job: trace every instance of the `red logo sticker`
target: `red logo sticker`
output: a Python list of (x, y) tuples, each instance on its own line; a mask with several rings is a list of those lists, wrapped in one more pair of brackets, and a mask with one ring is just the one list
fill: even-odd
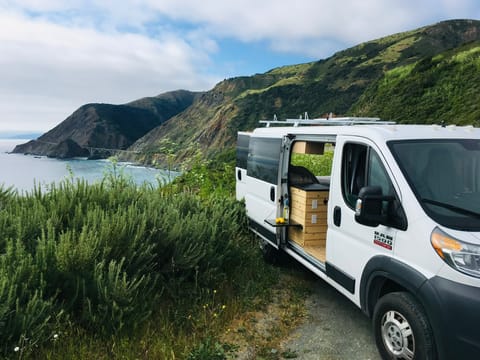
[(374, 244), (378, 245), (389, 250), (392, 250), (393, 246), (393, 237), (390, 235), (384, 234), (377, 231), (375, 231), (374, 234)]

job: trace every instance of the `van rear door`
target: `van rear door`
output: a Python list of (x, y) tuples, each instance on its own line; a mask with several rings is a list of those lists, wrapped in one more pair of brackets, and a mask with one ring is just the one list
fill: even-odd
[(247, 162), (245, 201), (247, 213), (249, 220), (249, 226), (251, 230), (278, 249), (280, 238), (280, 233), (275, 226), (270, 225), (266, 220), (275, 220), (279, 212), (279, 200), (277, 190), (279, 187), (279, 173), (282, 148), (282, 138), (262, 137), (250, 136), (249, 147)]
[(246, 190), (246, 184), (247, 162), (249, 147), (250, 133), (243, 132), (239, 132), (237, 138), (236, 161), (236, 166), (235, 170), (236, 178), (236, 199), (240, 201), (245, 198)]

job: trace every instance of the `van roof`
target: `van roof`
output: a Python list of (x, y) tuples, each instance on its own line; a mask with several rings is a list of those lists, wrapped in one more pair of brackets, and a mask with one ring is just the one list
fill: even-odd
[(253, 131), (252, 136), (257, 137), (267, 137), (275, 138), (282, 137), (288, 134), (321, 135), (332, 135), (359, 136), (374, 139), (378, 141), (427, 139), (464, 138), (480, 138), (480, 128), (476, 128), (472, 126), (460, 126), (450, 125), (446, 126), (434, 125), (363, 125), (341, 126), (313, 126), (291, 127), (278, 127), (258, 128)]

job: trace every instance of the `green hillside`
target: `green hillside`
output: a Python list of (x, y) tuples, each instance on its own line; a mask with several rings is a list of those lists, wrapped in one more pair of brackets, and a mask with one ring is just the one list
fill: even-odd
[(467, 124), (477, 125), (480, 117), (480, 42), (476, 42), (432, 57), (427, 57), (413, 64), (397, 67), (387, 72), (364, 92), (358, 101), (352, 108), (353, 112), (360, 115), (374, 114), (403, 123), (441, 123), (466, 125)]
[(250, 130), (257, 127), (259, 119), (272, 119), (275, 113), (279, 119), (292, 118), (308, 112), (310, 118), (322, 116), (331, 112), (338, 115), (378, 116), (403, 122), (432, 122), (438, 119), (451, 123), (470, 123), (476, 120), (478, 110), (476, 98), (478, 58), (477, 46), (480, 39), (480, 21), (468, 20), (453, 20), (375, 40), (341, 51), (326, 59), (310, 63), (277, 68), (265, 73), (252, 76), (226, 79), (201, 96), (185, 111), (167, 121), (137, 141), (131, 148), (145, 153), (138, 160), (146, 162), (165, 162), (166, 156), (174, 154), (178, 163), (196, 154), (208, 157), (234, 146), (237, 130)]
[[(427, 123), (440, 122), (471, 125), (479, 119), (478, 93), (480, 30), (480, 20), (451, 20), (414, 30), (370, 41), (339, 52), (328, 58), (309, 63), (280, 67), (262, 74), (226, 79), (207, 92), (198, 93), (181, 90), (137, 100), (124, 105), (88, 104), (81, 107), (56, 127), (35, 140), (17, 147), (13, 152), (19, 152), (60, 157), (83, 156), (87, 148), (129, 149), (142, 155), (122, 154), (123, 159), (161, 166), (182, 165), (188, 168), (191, 158), (210, 158), (234, 147), (237, 131), (253, 130), (261, 119), (272, 119), (275, 114), (278, 119), (296, 118), (307, 112), (310, 118), (321, 117), (331, 113), (338, 115), (377, 116), (402, 123)], [(109, 152), (93, 155), (100, 157), (113, 155)]]

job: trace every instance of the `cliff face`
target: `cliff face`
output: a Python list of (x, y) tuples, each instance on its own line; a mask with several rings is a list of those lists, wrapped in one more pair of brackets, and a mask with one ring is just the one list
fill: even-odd
[(115, 153), (112, 149), (126, 149), (136, 140), (157, 126), (190, 106), (199, 93), (184, 91), (176, 91), (153, 97), (140, 99), (124, 105), (96, 104), (89, 104), (82, 106), (60, 124), (37, 139), (17, 146), (12, 152), (61, 157), (90, 156), (94, 158), (107, 157)]

